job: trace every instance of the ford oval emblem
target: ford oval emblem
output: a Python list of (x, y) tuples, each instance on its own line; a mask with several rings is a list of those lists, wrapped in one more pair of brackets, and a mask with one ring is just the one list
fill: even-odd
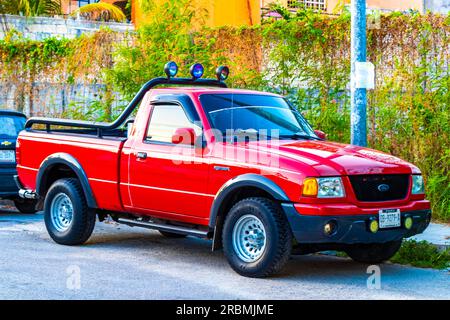
[(389, 191), (390, 187), (389, 185), (385, 184), (381, 184), (379, 185), (378, 185), (377, 189), (381, 192), (385, 192)]

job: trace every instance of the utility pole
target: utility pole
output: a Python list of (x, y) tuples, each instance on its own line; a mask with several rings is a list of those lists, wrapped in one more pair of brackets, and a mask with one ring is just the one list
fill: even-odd
[(367, 146), (367, 89), (358, 87), (356, 84), (356, 62), (366, 62), (367, 54), (366, 41), (366, 0), (351, 0), (351, 144), (361, 146)]

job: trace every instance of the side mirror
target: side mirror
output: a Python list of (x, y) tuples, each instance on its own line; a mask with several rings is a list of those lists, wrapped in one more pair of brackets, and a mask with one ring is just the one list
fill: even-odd
[(178, 128), (172, 136), (172, 143), (175, 144), (191, 145), (195, 145), (196, 134), (194, 129), (192, 128)]
[(326, 140), (327, 136), (326, 133), (325, 133), (322, 131), (318, 130), (314, 130), (314, 133), (321, 139)]

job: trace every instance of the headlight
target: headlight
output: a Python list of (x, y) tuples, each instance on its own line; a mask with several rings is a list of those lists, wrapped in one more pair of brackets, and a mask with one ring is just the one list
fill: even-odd
[(424, 194), (424, 183), (422, 175), (413, 175), (412, 178), (412, 194)]
[(342, 181), (340, 177), (332, 177), (328, 178), (318, 178), (318, 195), (316, 195), (320, 198), (327, 198), (344, 197), (344, 189)]
[(328, 177), (324, 178), (308, 178), (304, 180), (303, 187), (303, 196), (316, 196), (319, 198), (335, 198), (344, 197), (345, 195), (342, 179), (339, 177)]

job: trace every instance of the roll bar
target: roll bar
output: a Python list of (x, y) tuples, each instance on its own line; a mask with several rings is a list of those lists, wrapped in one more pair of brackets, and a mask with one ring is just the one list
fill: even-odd
[(59, 119), (40, 117), (33, 117), (27, 120), (25, 127), (26, 130), (31, 130), (32, 126), (36, 124), (41, 124), (46, 126), (46, 131), (51, 132), (51, 126), (57, 126), (78, 128), (91, 129), (95, 129), (100, 138), (103, 130), (107, 131), (117, 129), (121, 127), (136, 108), (147, 92), (159, 85), (185, 85), (196, 86), (213, 87), (228, 88), (224, 81), (213, 79), (176, 78), (169, 78), (159, 77), (151, 80), (144, 84), (136, 95), (116, 120), (111, 123), (63, 119)]

